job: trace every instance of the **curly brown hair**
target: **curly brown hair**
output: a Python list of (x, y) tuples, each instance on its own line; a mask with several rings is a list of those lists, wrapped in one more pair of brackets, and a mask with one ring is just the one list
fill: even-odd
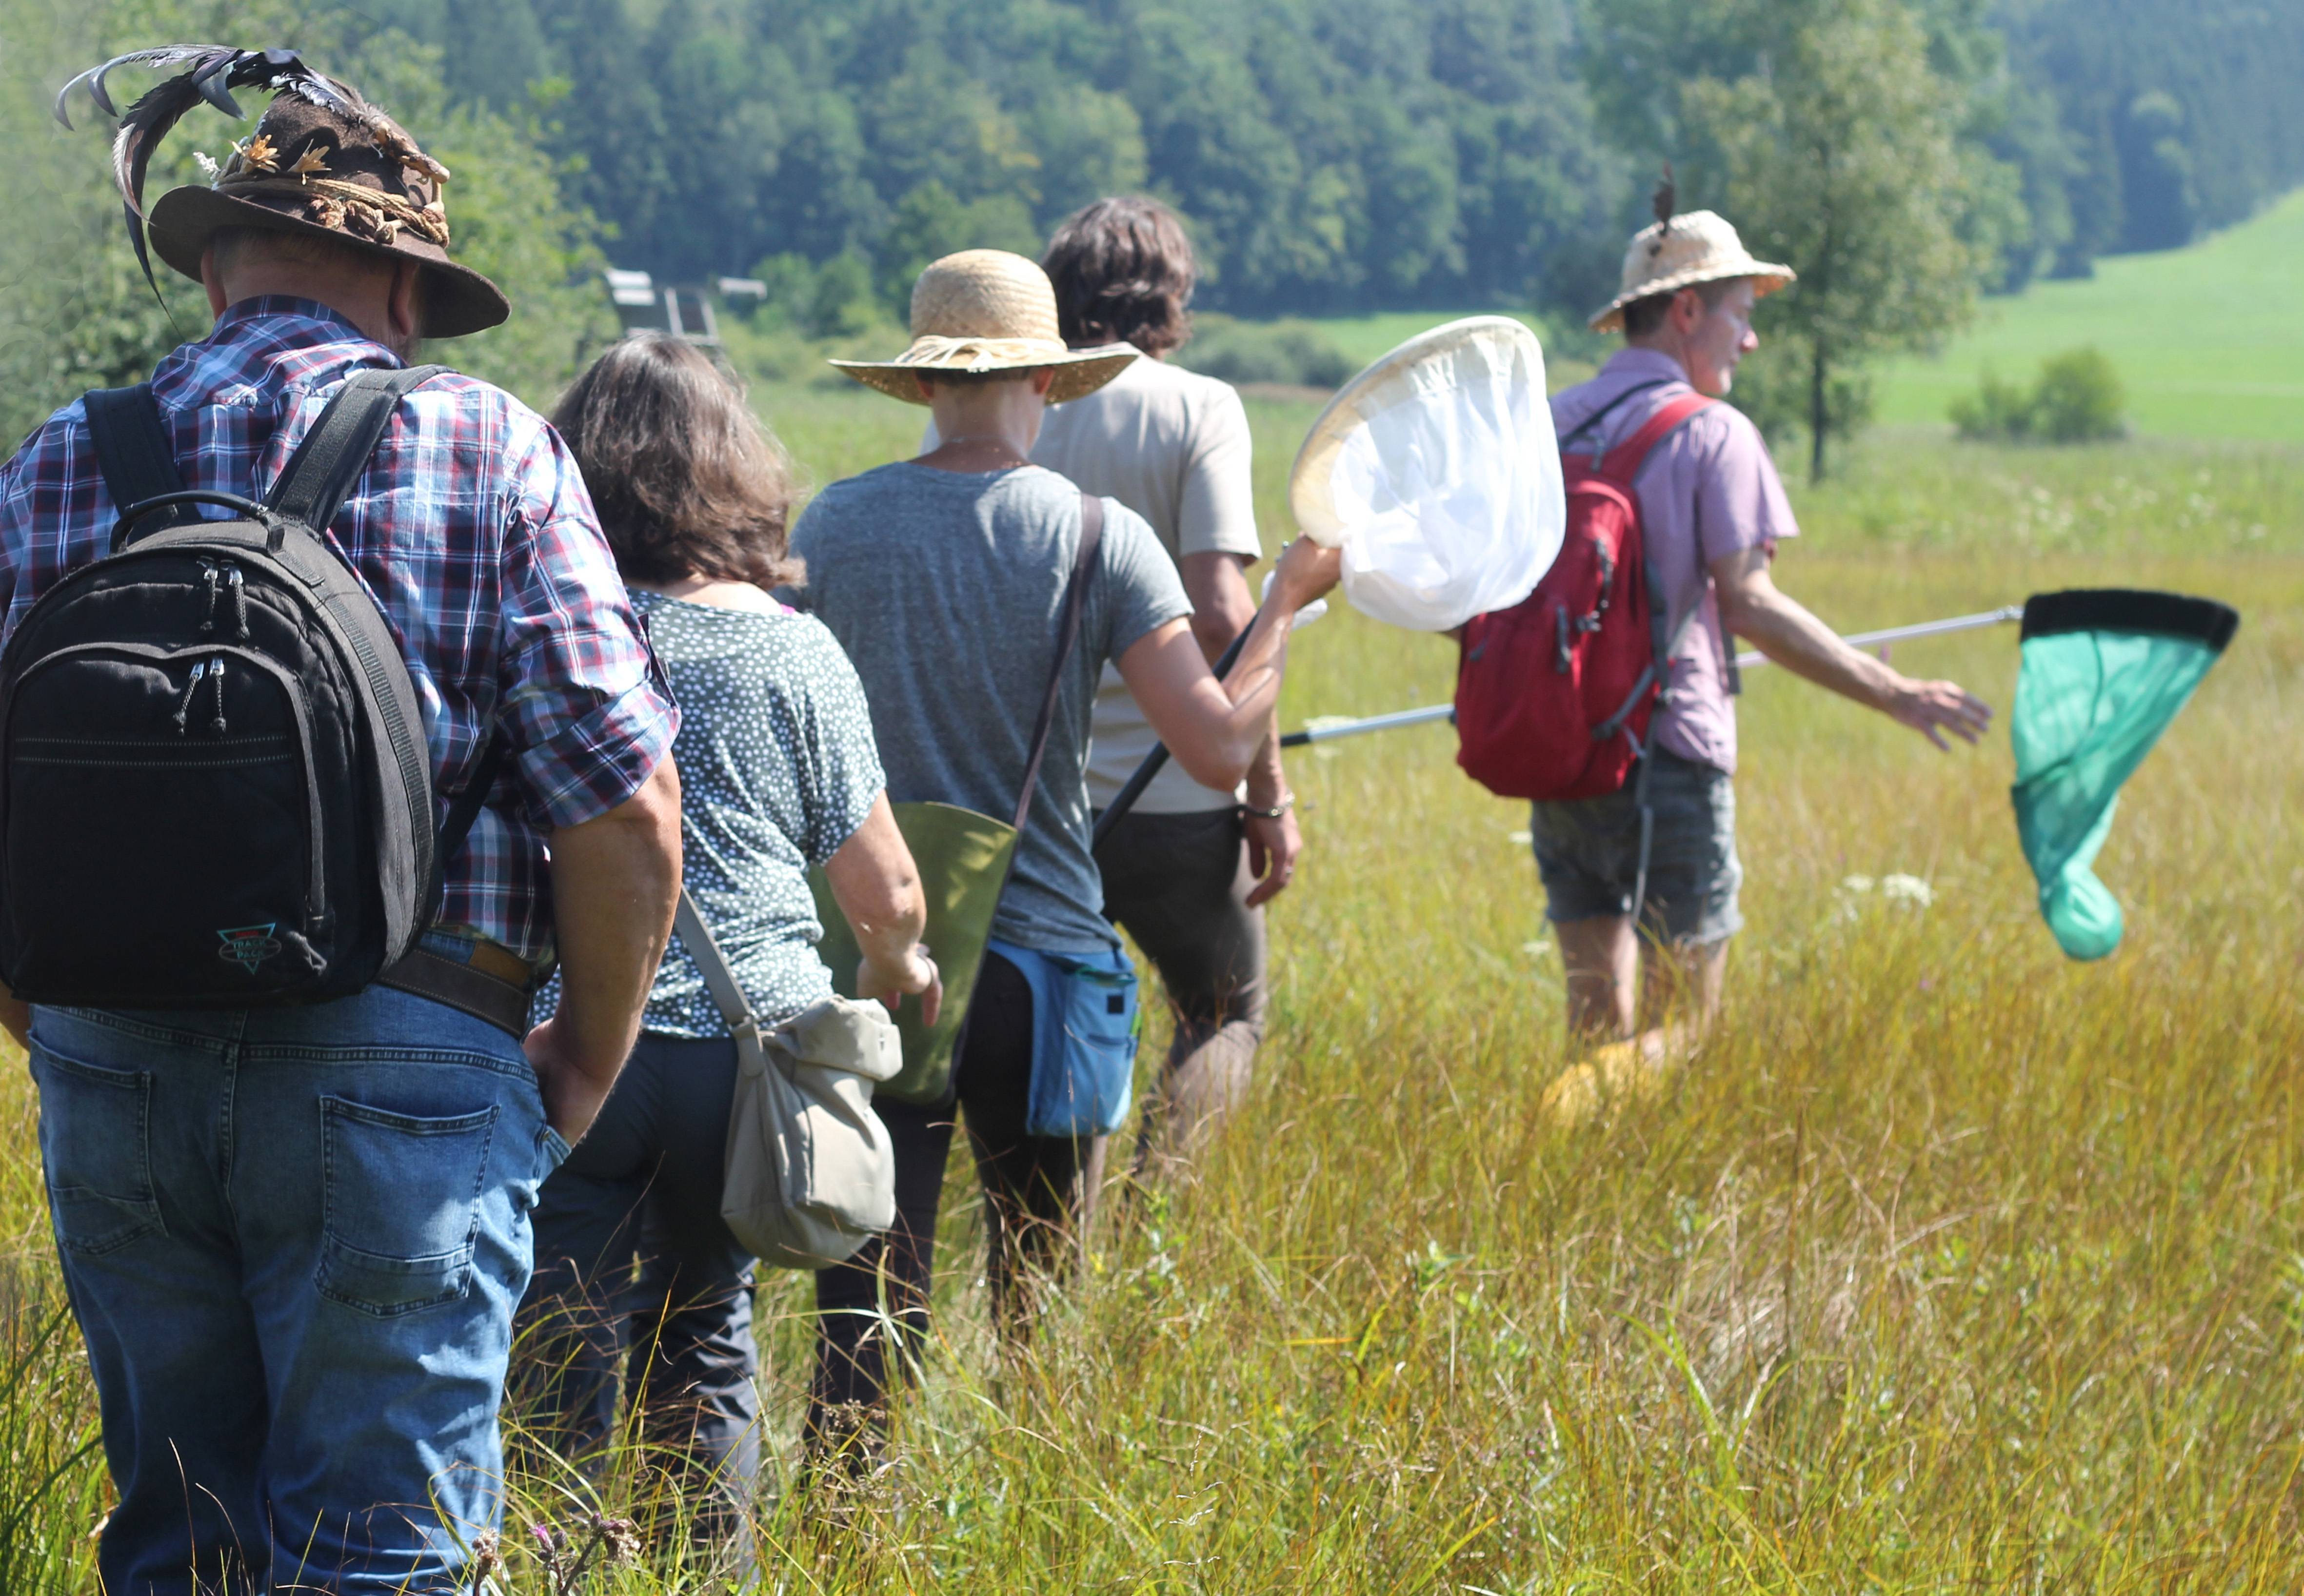
[(1124, 342), (1156, 358), (1181, 346), (1192, 334), (1188, 308), (1196, 282), (1197, 267), (1192, 247), (1176, 214), (1158, 201), (1146, 197), (1119, 197), (1097, 200), (1064, 220), (1051, 238), (1041, 262), (1055, 288), (1063, 338), (1074, 349)]
[(750, 582), (765, 589), (800, 584), (805, 570), (788, 553), (788, 534), (796, 486), (793, 469), (782, 445), (751, 412), (741, 388), (696, 346), (668, 332), (640, 331), (625, 336), (602, 354), (563, 394), (551, 418), (577, 460), (621, 572), (629, 581), (667, 582), (691, 576)]

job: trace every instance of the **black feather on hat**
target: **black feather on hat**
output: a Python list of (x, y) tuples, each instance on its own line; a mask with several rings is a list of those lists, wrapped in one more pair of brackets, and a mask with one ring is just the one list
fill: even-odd
[[(149, 282), (151, 249), (177, 272), (199, 281), (200, 258), (214, 234), (227, 226), (321, 234), (372, 252), (415, 258), (427, 269), (423, 336), (450, 337), (498, 325), (509, 313), (508, 300), (487, 277), (449, 259), (447, 221), (438, 191), (450, 175), (385, 114), (348, 85), (314, 72), (293, 50), (248, 51), (222, 46), (174, 45), (124, 54), (73, 78), (58, 94), (55, 114), (69, 129), (68, 102), (74, 89), (85, 87), (92, 104), (120, 121), (111, 160), (133, 246)], [(276, 97), (250, 137), (239, 144), (212, 186), (173, 189), (147, 214), (141, 195), (152, 152), (183, 115), (203, 101), (237, 118), (244, 114), (231, 95), (233, 89), (259, 89)], [(106, 87), (108, 72), (123, 66), (187, 67), (118, 112)]]

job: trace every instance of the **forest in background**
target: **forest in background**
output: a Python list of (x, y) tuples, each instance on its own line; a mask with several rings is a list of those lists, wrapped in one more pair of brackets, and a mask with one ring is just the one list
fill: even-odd
[[(614, 229), (617, 261), (682, 280), (752, 270), (769, 257), (862, 258), (887, 290), (954, 237), (1024, 244), (1088, 198), (1148, 185), (1190, 215), (1211, 266), (1207, 306), (1248, 314), (1503, 302), (1583, 308), (1612, 279), (1624, 224), (1638, 220), (1657, 161), (1681, 156), (1680, 101), (1687, 84), (1768, 71), (1767, 45), (1788, 13), (1839, 9), (1802, 0), (852, 0), (835, 5), (808, 0), (363, 0), (370, 16), (439, 46), (451, 95), (510, 112), (539, 84), (558, 94), (550, 148), (583, 162), (573, 192)], [(2304, 7), (2242, 0), (1915, 0), (1936, 69), (1958, 85), (1966, 142), (2009, 168), (2022, 215), (1997, 242), (1995, 285), (2014, 288), (2036, 274), (2080, 274), (2103, 252), (2173, 247), (2239, 219), (2304, 177)]]
[[(1252, 317), (1498, 306), (1533, 310), (1573, 350), (1586, 313), (1612, 292), (1624, 235), (1643, 221), (1660, 163), (1675, 163), (1681, 208), (1711, 204), (1733, 215), (1758, 253), (1799, 266), (1802, 290), (1769, 303), (1765, 349), (1736, 395), (1774, 433), (1806, 433), (1819, 472), (1824, 436), (1862, 422), (1876, 355), (1932, 345), (1967, 319), (1977, 292), (2086, 273), (2105, 251), (2171, 247), (2244, 217), (2304, 177), (2304, 8), (2232, 0), (0, 0), (0, 126), (14, 155), (0, 179), (0, 427), (13, 436), (80, 387), (133, 379), (207, 317), (195, 285), (164, 280), (165, 308), (134, 275), (89, 111), (77, 135), (55, 127), (46, 107), (56, 83), (109, 52), (183, 38), (295, 46), (385, 102), (459, 174), (447, 194), (459, 255), (503, 281), (519, 309), (512, 327), (458, 344), (456, 361), (541, 401), (615, 325), (592, 274), (609, 262), (690, 284), (724, 274), (765, 278), (778, 343), (732, 350), (756, 376), (793, 375), (831, 340), (883, 339), (921, 264), (953, 249), (991, 245), (1034, 252), (1055, 219), (1099, 193), (1149, 189), (1183, 212), (1205, 261), (1200, 308)], [(151, 183), (156, 195), (245, 130), (203, 111), (170, 144)]]

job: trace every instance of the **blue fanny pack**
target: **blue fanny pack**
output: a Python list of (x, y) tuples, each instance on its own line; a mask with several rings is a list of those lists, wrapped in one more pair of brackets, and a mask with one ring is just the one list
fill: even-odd
[(1138, 1042), (1138, 984), (1131, 963), (1117, 950), (1072, 953), (1038, 951), (994, 938), (987, 945), (1022, 973), (1032, 992), (1033, 1048), (1026, 1133), (1038, 1136), (1077, 1138), (1113, 1133), (1122, 1126), (1132, 1103), (1133, 1068)]

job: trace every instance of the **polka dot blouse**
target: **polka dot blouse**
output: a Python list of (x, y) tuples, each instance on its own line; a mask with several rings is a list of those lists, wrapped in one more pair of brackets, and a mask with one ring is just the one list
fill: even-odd
[[(807, 877), (808, 866), (826, 862), (860, 827), (885, 786), (863, 690), (851, 664), (826, 627), (796, 611), (772, 614), (704, 606), (642, 590), (632, 595), (680, 703), (682, 720), (673, 748), (682, 787), (685, 884), (760, 1018), (774, 1021), (831, 994), (831, 977), (815, 950), (822, 933)], [(651, 992), (643, 1024), (648, 1032), (680, 1037), (720, 1037), (729, 1033), (693, 961), (674, 934)]]

